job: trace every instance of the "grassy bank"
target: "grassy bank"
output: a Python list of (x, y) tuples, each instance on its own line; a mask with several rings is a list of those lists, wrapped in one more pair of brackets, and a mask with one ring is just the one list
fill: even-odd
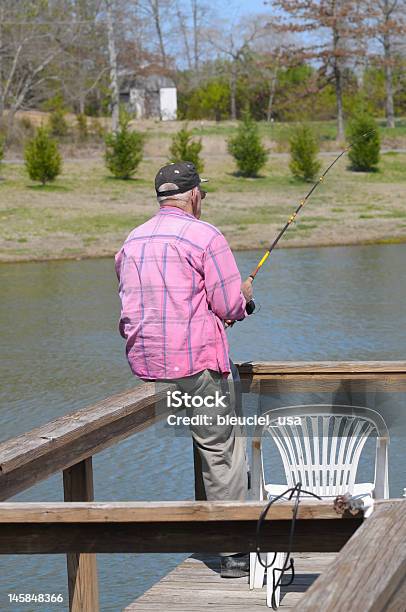
[[(121, 181), (109, 177), (100, 159), (65, 162), (63, 173), (54, 184), (43, 187), (30, 182), (21, 164), (4, 164), (0, 173), (4, 179), (0, 183), (0, 260), (5, 261), (110, 255), (116, 251), (131, 229), (153, 215), (156, 210), (152, 180), (160, 162), (143, 161), (136, 180)], [(341, 161), (305, 207), (298, 221), (284, 237), (281, 246), (296, 246), (342, 244), (377, 241), (406, 241), (406, 207), (404, 201), (406, 182), (406, 153), (383, 154), (379, 172), (369, 174), (349, 172), (346, 160)], [(261, 177), (257, 179), (245, 179), (235, 176), (233, 161), (227, 155), (207, 156), (205, 174), (210, 177), (209, 194), (204, 203), (203, 219), (219, 226), (235, 249), (263, 248), (275, 234), (309, 186), (294, 180), (289, 174), (287, 156), (272, 155)], [(327, 155), (323, 159), (324, 166), (333, 158)]]
[[(97, 130), (111, 130), (110, 119), (105, 117), (98, 119), (88, 118), (89, 138), (86, 143), (78, 140), (77, 121), (74, 115), (66, 115), (69, 126), (69, 134), (61, 140), (60, 144), (65, 158), (99, 158), (104, 149), (102, 136)], [(227, 140), (237, 132), (238, 122), (228, 121), (217, 122), (207, 120), (188, 122), (189, 128), (196, 137), (202, 139), (204, 156), (219, 156), (227, 154)], [(172, 136), (185, 124), (180, 121), (163, 122), (151, 119), (132, 121), (131, 126), (146, 135), (145, 156), (167, 158)], [(285, 153), (289, 151), (289, 139), (297, 124), (293, 122), (286, 123), (258, 121), (259, 130), (265, 144), (270, 151), (277, 153)], [(25, 111), (17, 114), (15, 138), (10, 141), (6, 155), (9, 159), (18, 159), (22, 157), (23, 144), (33, 133), (21, 128), (21, 121), (28, 121), (32, 127), (48, 123), (50, 114), (36, 111)], [(397, 118), (395, 129), (386, 129), (384, 119), (378, 120), (383, 149), (406, 149), (406, 118)], [(336, 121), (317, 121), (310, 124), (318, 137), (321, 150), (325, 152), (337, 151), (343, 143), (336, 143)], [(98, 128), (94, 128), (97, 122)]]

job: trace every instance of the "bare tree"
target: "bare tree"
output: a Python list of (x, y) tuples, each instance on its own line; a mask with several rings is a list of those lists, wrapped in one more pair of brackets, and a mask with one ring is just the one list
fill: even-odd
[(5, 17), (5, 7), (3, 2), (0, 2), (0, 123), (3, 117), (5, 102), (4, 90), (3, 83), (4, 59), (5, 51), (5, 43), (4, 39), (3, 32)]
[(191, 0), (192, 17), (193, 29), (193, 41), (194, 63), (194, 67), (197, 73), (199, 69), (199, 18), (198, 14), (199, 10), (199, 4), (198, 0)]
[(281, 34), (269, 21), (268, 16), (263, 16), (264, 25), (263, 30), (263, 34), (253, 42), (253, 48), (255, 55), (253, 58), (253, 67), (250, 67), (251, 79), (255, 79), (256, 82), (267, 83), (268, 87), (268, 101), (266, 109), (266, 119), (269, 123), (272, 117), (274, 101), (278, 83), (278, 76), (282, 67), (288, 66), (293, 43), (292, 37), (287, 33)]
[(245, 20), (237, 24), (231, 24), (226, 31), (223, 29), (217, 29), (211, 32), (210, 37), (211, 42), (216, 50), (229, 60), (230, 98), (230, 112), (232, 120), (236, 120), (237, 116), (237, 105), (236, 105), (238, 77), (245, 59), (250, 53), (250, 49), (254, 40), (264, 35), (264, 29), (262, 20), (255, 19), (249, 21)]
[[(203, 64), (208, 58), (212, 49), (211, 45), (207, 43), (206, 34), (211, 29), (211, 25), (215, 20), (216, 13), (213, 7), (200, 0), (176, 0), (176, 20), (172, 25), (170, 32), (170, 37), (172, 42), (171, 49), (174, 56), (178, 58), (177, 64), (180, 69), (184, 68), (186, 57), (187, 67), (190, 72), (190, 81), (195, 87), (201, 79), (201, 73)], [(179, 30), (182, 35), (179, 40)]]
[(167, 65), (167, 56), (164, 43), (163, 32), (161, 24), (160, 5), (160, 0), (148, 0), (151, 7), (154, 22), (159, 43), (160, 52), (161, 54), (163, 66), (166, 67)]
[(278, 78), (278, 72), (280, 68), (282, 53), (280, 47), (271, 57), (267, 58), (268, 60), (263, 67), (263, 70), (265, 74), (265, 77), (269, 85), (269, 90), (268, 103), (266, 113), (266, 119), (268, 122), (271, 121), (274, 101), (276, 89)]
[(1, 0), (0, 45), (0, 120), (6, 109), (8, 113), (7, 120), (9, 130), (12, 125), (16, 111), (23, 109), (29, 100), (31, 106), (42, 90), (45, 83), (57, 78), (52, 72), (51, 68), (57, 57), (62, 55), (67, 47), (74, 39), (76, 33), (69, 21), (62, 21), (63, 13), (63, 6), (61, 2), (55, 2), (51, 5), (23, 0), (17, 3), (10, 0)]
[(192, 59), (189, 40), (189, 29), (187, 23), (187, 18), (178, 1), (176, 4), (177, 24), (179, 28), (181, 33), (185, 52), (186, 56), (188, 69), (191, 70), (192, 68)]
[[(367, 31), (364, 26), (364, 16), (360, 8), (360, 2), (353, 0), (274, 0), (273, 5), (278, 10), (282, 9), (289, 21), (281, 21), (280, 30), (295, 33), (306, 33), (308, 42), (302, 45), (302, 59), (313, 59), (324, 62), (331, 67), (336, 92), (337, 139), (344, 139), (343, 95), (344, 81), (343, 73), (347, 61), (352, 61), (357, 49), (356, 41), (359, 36), (364, 36)], [(313, 37), (309, 37), (309, 32)]]
[(395, 64), (395, 50), (397, 45), (403, 38), (406, 34), (406, 4), (405, 0), (369, 0), (366, 4), (366, 9), (371, 21), (372, 27), (371, 35), (374, 35), (382, 46), (383, 52), (383, 64), (385, 76), (386, 104), (386, 115), (387, 127), (391, 128), (395, 127), (394, 97), (393, 76), (393, 68)]
[(112, 114), (112, 129), (114, 133), (118, 130), (119, 122), (119, 100), (120, 102), (119, 92), (117, 59), (114, 22), (114, 11), (115, 5), (114, 0), (105, 0), (106, 4), (107, 30), (110, 73), (111, 102)]
[(73, 5), (67, 1), (66, 16), (70, 18), (77, 32), (75, 39), (68, 47), (64, 55), (59, 61), (58, 74), (65, 99), (69, 101), (74, 108), (84, 114), (86, 101), (90, 94), (96, 90), (101, 84), (105, 85), (109, 67), (106, 54), (107, 44), (105, 23), (103, 19), (104, 0), (77, 0)]
[(165, 10), (167, 15), (172, 15), (172, 9), (174, 9), (172, 0), (141, 0), (140, 7), (141, 12), (152, 22), (156, 37), (163, 67), (167, 69), (168, 59), (168, 54), (167, 54), (164, 28), (162, 22), (162, 11)]

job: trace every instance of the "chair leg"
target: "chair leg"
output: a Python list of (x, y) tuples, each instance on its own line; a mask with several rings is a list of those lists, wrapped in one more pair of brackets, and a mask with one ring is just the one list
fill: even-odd
[[(250, 589), (259, 589), (263, 587), (265, 574), (265, 569), (259, 562), (256, 553), (250, 553), (250, 570), (249, 583)], [(261, 553), (261, 559), (265, 565), (267, 553)]]
[[(277, 553), (273, 565), (267, 568), (267, 606), (271, 608), (272, 607), (273, 583), (278, 581), (282, 573), (275, 568), (282, 568), (285, 560), (285, 553)], [(274, 598), (276, 607), (279, 607), (280, 603), (280, 585), (275, 589)], [(271, 562), (274, 556), (274, 553), (268, 553), (267, 566)]]

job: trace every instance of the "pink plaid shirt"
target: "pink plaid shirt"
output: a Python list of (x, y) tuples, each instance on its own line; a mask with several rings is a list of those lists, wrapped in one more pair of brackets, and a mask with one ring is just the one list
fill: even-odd
[(233, 255), (223, 235), (213, 226), (197, 219), (178, 208), (165, 206), (154, 217), (131, 232), (115, 259), (121, 302), (120, 333), (127, 340), (126, 353), (132, 372), (141, 378), (154, 380), (179, 378), (192, 375), (207, 368), (226, 374), (230, 371), (227, 340), (223, 324), (226, 319), (237, 320), (245, 317), (245, 300), (241, 292), (241, 278)]

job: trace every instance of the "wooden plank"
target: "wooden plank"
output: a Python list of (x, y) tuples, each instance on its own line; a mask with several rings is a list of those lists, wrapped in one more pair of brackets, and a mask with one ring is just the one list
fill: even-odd
[(328, 569), (314, 584), (300, 603), (300, 612), (313, 612), (322, 600), (324, 612), (362, 610), (366, 612), (380, 612), (384, 610), (403, 610), (405, 601), (403, 599), (403, 608), (392, 607), (399, 601), (399, 592), (405, 589), (406, 575), (406, 500), (390, 500), (390, 503), (378, 505), (372, 514), (344, 547), (334, 562)]
[[(164, 522), (181, 523), (186, 522), (255, 521), (265, 506), (263, 502), (234, 502), (230, 501), (216, 502), (173, 501), (173, 502), (75, 502), (68, 503), (60, 502), (5, 502), (0, 504), (0, 524), (11, 525), (15, 524), (88, 523), (125, 523)], [(299, 503), (298, 518), (302, 520), (353, 520), (351, 515), (339, 516), (333, 506), (333, 501), (308, 500)], [(269, 510), (266, 521), (282, 520), (291, 521), (293, 502), (282, 501), (274, 504)], [(386, 505), (391, 501), (382, 501), (377, 504)]]
[(406, 604), (405, 606), (406, 598), (406, 580), (404, 580), (399, 587), (393, 594), (384, 608), (383, 607), (384, 612), (400, 612), (405, 610)]
[(342, 362), (325, 361), (327, 362), (246, 362), (237, 364), (242, 382), (243, 392), (268, 393), (282, 392), (286, 393), (309, 392), (330, 393), (336, 391), (339, 385), (341, 391), (352, 392), (368, 391), (375, 392), (395, 391), (402, 392), (406, 391), (406, 361)]
[[(68, 593), (69, 591), (69, 610), (72, 612), (98, 612), (99, 606), (98, 584), (96, 558), (95, 554), (88, 554), (72, 553), (67, 555)], [(92, 458), (89, 458), (63, 471), (64, 497), (66, 502), (70, 502), (82, 500), (88, 502), (93, 501), (94, 497)]]
[[(67, 523), (35, 524), (31, 523), (10, 525), (4, 524), (0, 525), (0, 554), (52, 554), (75, 553), (167, 553), (218, 552), (224, 550), (255, 550), (255, 537), (256, 521), (226, 521), (194, 522), (130, 523), (89, 523), (83, 524)], [(300, 552), (312, 551), (333, 552), (340, 550), (361, 524), (361, 519), (344, 520), (340, 519), (321, 520), (317, 519), (312, 521), (302, 520), (297, 521), (295, 532), (294, 550)], [(289, 540), (290, 526), (289, 521), (273, 521), (264, 523), (261, 540), (263, 549), (274, 552), (286, 549)]]
[(242, 389), (244, 393), (310, 393), (333, 393), (338, 391), (342, 393), (369, 392), (406, 392), (406, 374), (401, 373), (391, 374), (377, 372), (373, 373), (343, 374), (336, 373), (326, 374), (256, 374), (252, 377), (242, 378)]
[(254, 362), (239, 362), (236, 364), (241, 376), (260, 374), (272, 374), (276, 373), (287, 374), (343, 373), (374, 373), (378, 372), (389, 373), (406, 373), (406, 361), (336, 361), (308, 362), (302, 361), (296, 362), (292, 361), (282, 362)]
[[(156, 393), (154, 384), (148, 383), (138, 386), (133, 390), (111, 397), (85, 409), (66, 415), (23, 435), (0, 444), (0, 502), (48, 477), (55, 472), (65, 469), (135, 433), (144, 429), (165, 416), (164, 405), (157, 415), (155, 408), (156, 403), (166, 397), (166, 389), (175, 388), (169, 385)], [(172, 407), (169, 412), (174, 413)]]
[[(228, 609), (232, 612), (253, 612), (266, 610), (266, 593), (264, 589), (249, 590), (247, 578), (242, 578), (229, 580), (221, 578), (220, 571), (219, 557), (205, 554), (189, 557), (140, 597), (125, 608), (125, 612), (144, 612), (162, 609), (163, 603), (166, 610), (180, 612), (204, 612), (208, 606), (212, 612), (223, 612)], [(334, 554), (313, 554), (295, 554), (296, 577), (293, 585), (282, 588), (281, 609), (292, 609), (300, 600), (306, 590), (314, 581), (320, 572), (324, 571), (334, 559)]]
[[(130, 503), (122, 504), (101, 503), (82, 504), (38, 504), (0, 504), (0, 554), (75, 553), (164, 552), (216, 552), (224, 550), (255, 550), (256, 544), (255, 536), (257, 522), (263, 503), (202, 502)], [(361, 524), (362, 517), (340, 517), (332, 512), (331, 505), (312, 503), (302, 503), (295, 529), (294, 550), (332, 552), (339, 550)], [(291, 525), (292, 507), (290, 503), (281, 503), (273, 507), (269, 520), (264, 521), (261, 534), (262, 549), (272, 551), (284, 550), (287, 546)]]
[[(17, 468), (22, 464), (31, 459), (47, 452), (47, 447), (52, 443), (55, 448), (63, 437), (69, 436), (72, 430), (80, 430), (85, 427), (88, 431), (95, 425), (100, 426), (108, 424), (133, 411), (134, 407), (153, 406), (158, 399), (164, 396), (164, 392), (155, 393), (155, 385), (151, 383), (144, 383), (128, 391), (105, 399), (96, 404), (63, 416), (20, 436), (4, 442), (0, 446), (1, 472), (6, 473)], [(22, 454), (21, 450), (22, 444), (26, 448)]]

